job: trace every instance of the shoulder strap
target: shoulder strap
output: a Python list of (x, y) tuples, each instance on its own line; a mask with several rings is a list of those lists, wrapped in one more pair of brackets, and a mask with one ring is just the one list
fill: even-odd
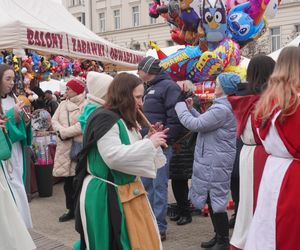
[(131, 144), (130, 143), (129, 137), (124, 123), (120, 118), (117, 122), (119, 128), (120, 134), (120, 139), (123, 144), (127, 145)]

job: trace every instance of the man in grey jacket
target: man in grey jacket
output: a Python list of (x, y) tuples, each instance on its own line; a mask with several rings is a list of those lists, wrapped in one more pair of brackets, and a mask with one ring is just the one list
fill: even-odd
[(237, 90), (237, 86), (240, 82), (239, 76), (231, 73), (222, 73), (217, 78), (217, 84), (215, 92), (216, 98), (210, 108), (205, 113), (200, 114), (193, 108), (190, 99), (180, 101), (176, 104), (175, 109), (181, 123), (188, 129), (194, 132), (198, 132), (194, 157), (192, 184), (189, 195), (191, 200), (195, 207), (201, 208), (208, 202), (211, 219), (216, 235), (211, 241), (201, 243), (201, 247), (213, 250), (225, 250), (229, 249), (229, 230), (228, 219), (226, 209), (230, 187), (230, 179), (236, 152), (236, 121), (230, 104), (227, 99), (227, 95), (232, 94)]

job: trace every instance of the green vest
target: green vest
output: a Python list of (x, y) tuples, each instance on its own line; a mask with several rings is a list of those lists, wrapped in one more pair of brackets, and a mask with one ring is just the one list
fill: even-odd
[[(88, 184), (85, 195), (85, 209), (88, 239), (89, 250), (109, 250), (109, 234), (108, 230), (109, 226), (108, 215), (107, 190), (107, 185), (112, 185), (96, 178), (93, 178)], [(115, 184), (119, 185), (123, 185), (134, 181), (136, 177), (132, 175), (127, 174), (114, 170), (110, 170), (99, 153), (96, 144), (88, 154), (88, 161), (89, 163), (88, 170), (91, 175), (107, 180), (109, 171), (111, 171)], [(124, 250), (131, 249), (127, 231), (125, 222), (124, 211), (118, 196), (118, 201), (121, 213), (121, 229), (120, 240)], [(122, 144), (129, 145), (130, 143), (126, 128), (122, 120), (116, 121), (120, 131), (120, 139)]]

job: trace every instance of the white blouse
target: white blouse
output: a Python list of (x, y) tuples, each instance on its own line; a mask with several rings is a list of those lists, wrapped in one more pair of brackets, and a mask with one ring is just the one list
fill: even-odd
[(142, 139), (140, 133), (135, 130), (130, 131), (126, 128), (128, 133), (131, 144), (127, 145), (122, 144), (119, 135), (119, 128), (116, 123), (102, 138), (98, 140), (97, 144), (98, 150), (105, 163), (112, 169), (128, 174), (152, 178), (155, 178), (157, 169), (165, 165), (166, 163), (166, 159), (161, 148), (155, 148), (151, 140), (147, 138)]

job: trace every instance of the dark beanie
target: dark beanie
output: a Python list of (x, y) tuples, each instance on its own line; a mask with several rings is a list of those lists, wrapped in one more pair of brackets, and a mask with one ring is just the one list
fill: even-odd
[(160, 70), (161, 72), (161, 67), (159, 66), (160, 62), (160, 60), (153, 58), (155, 57), (147, 56), (140, 61), (138, 65), (138, 70), (141, 70), (147, 73), (155, 75), (159, 74)]

